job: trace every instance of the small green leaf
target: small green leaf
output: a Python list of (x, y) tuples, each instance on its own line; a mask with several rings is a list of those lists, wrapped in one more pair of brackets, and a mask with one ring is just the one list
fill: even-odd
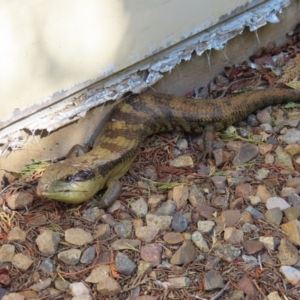
[(283, 107), (287, 109), (296, 108), (300, 107), (300, 104), (292, 102), (288, 103)]

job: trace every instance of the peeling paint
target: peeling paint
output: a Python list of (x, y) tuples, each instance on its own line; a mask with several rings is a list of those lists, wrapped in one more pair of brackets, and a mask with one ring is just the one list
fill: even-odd
[[(151, 63), (147, 62), (139, 62), (128, 71), (124, 71), (114, 75), (104, 81), (100, 82), (97, 86), (86, 89), (82, 92), (63, 100), (53, 104), (47, 108), (40, 111), (31, 116), (6, 127), (0, 133), (0, 142), (3, 146), (0, 155), (2, 155), (8, 149), (13, 150), (22, 147), (30, 136), (25, 139), (20, 132), (24, 129), (29, 130), (33, 135), (38, 131), (45, 130), (51, 132), (84, 116), (89, 109), (107, 101), (116, 99), (126, 92), (131, 91), (137, 93), (142, 92), (146, 87), (154, 84), (165, 75), (163, 73), (168, 73), (184, 60), (190, 60), (194, 51), (198, 56), (202, 55), (204, 51), (214, 49), (218, 50), (223, 49), (227, 42), (234, 37), (242, 33), (245, 27), (249, 27), (250, 31), (254, 31), (268, 23), (280, 22), (276, 14), (281, 13), (282, 9), (290, 4), (290, 0), (271, 0), (266, 3), (257, 6), (252, 9), (238, 15), (233, 18), (180, 42), (168, 51), (164, 51), (164, 53), (170, 52)], [(112, 62), (106, 70), (109, 76), (114, 68), (114, 66)], [(138, 73), (146, 69), (148, 74), (146, 78), (142, 78)], [(136, 61), (137, 57), (132, 57), (132, 61)], [(96, 78), (90, 81), (95, 84)]]

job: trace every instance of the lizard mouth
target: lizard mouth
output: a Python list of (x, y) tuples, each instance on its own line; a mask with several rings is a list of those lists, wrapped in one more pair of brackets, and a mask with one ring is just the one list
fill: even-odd
[(78, 204), (86, 201), (92, 197), (92, 195), (90, 196), (87, 190), (73, 189), (51, 189), (51, 185), (47, 183), (43, 183), (39, 182), (36, 191), (38, 196), (43, 197), (67, 203), (74, 204)]

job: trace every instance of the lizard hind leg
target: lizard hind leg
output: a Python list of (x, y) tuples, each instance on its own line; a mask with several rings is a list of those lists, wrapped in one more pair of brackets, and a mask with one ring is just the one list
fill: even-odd
[(213, 125), (211, 124), (205, 127), (203, 132), (204, 146), (204, 150), (198, 157), (198, 162), (201, 160), (212, 157), (213, 146), (215, 135), (215, 129)]

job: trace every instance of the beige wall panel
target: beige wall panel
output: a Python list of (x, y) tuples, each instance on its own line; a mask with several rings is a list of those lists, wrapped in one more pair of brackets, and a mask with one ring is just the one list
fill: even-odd
[(0, 123), (10, 119), (13, 111), (16, 119), (37, 109), (33, 104), (40, 104), (46, 101), (54, 93), (74, 87), (79, 89), (83, 87), (80, 83), (88, 84), (94, 80), (108, 76), (182, 40), (197, 33), (246, 9), (264, 1), (260, 0), (212, 0), (208, 1), (202, 0), (126, 0), (122, 1), (118, 0), (76, 0), (45, 1), (29, 0), (25, 1), (17, 0), (0, 0), (0, 7), (0, 77), (1, 83), (0, 100), (3, 105), (0, 111)]

